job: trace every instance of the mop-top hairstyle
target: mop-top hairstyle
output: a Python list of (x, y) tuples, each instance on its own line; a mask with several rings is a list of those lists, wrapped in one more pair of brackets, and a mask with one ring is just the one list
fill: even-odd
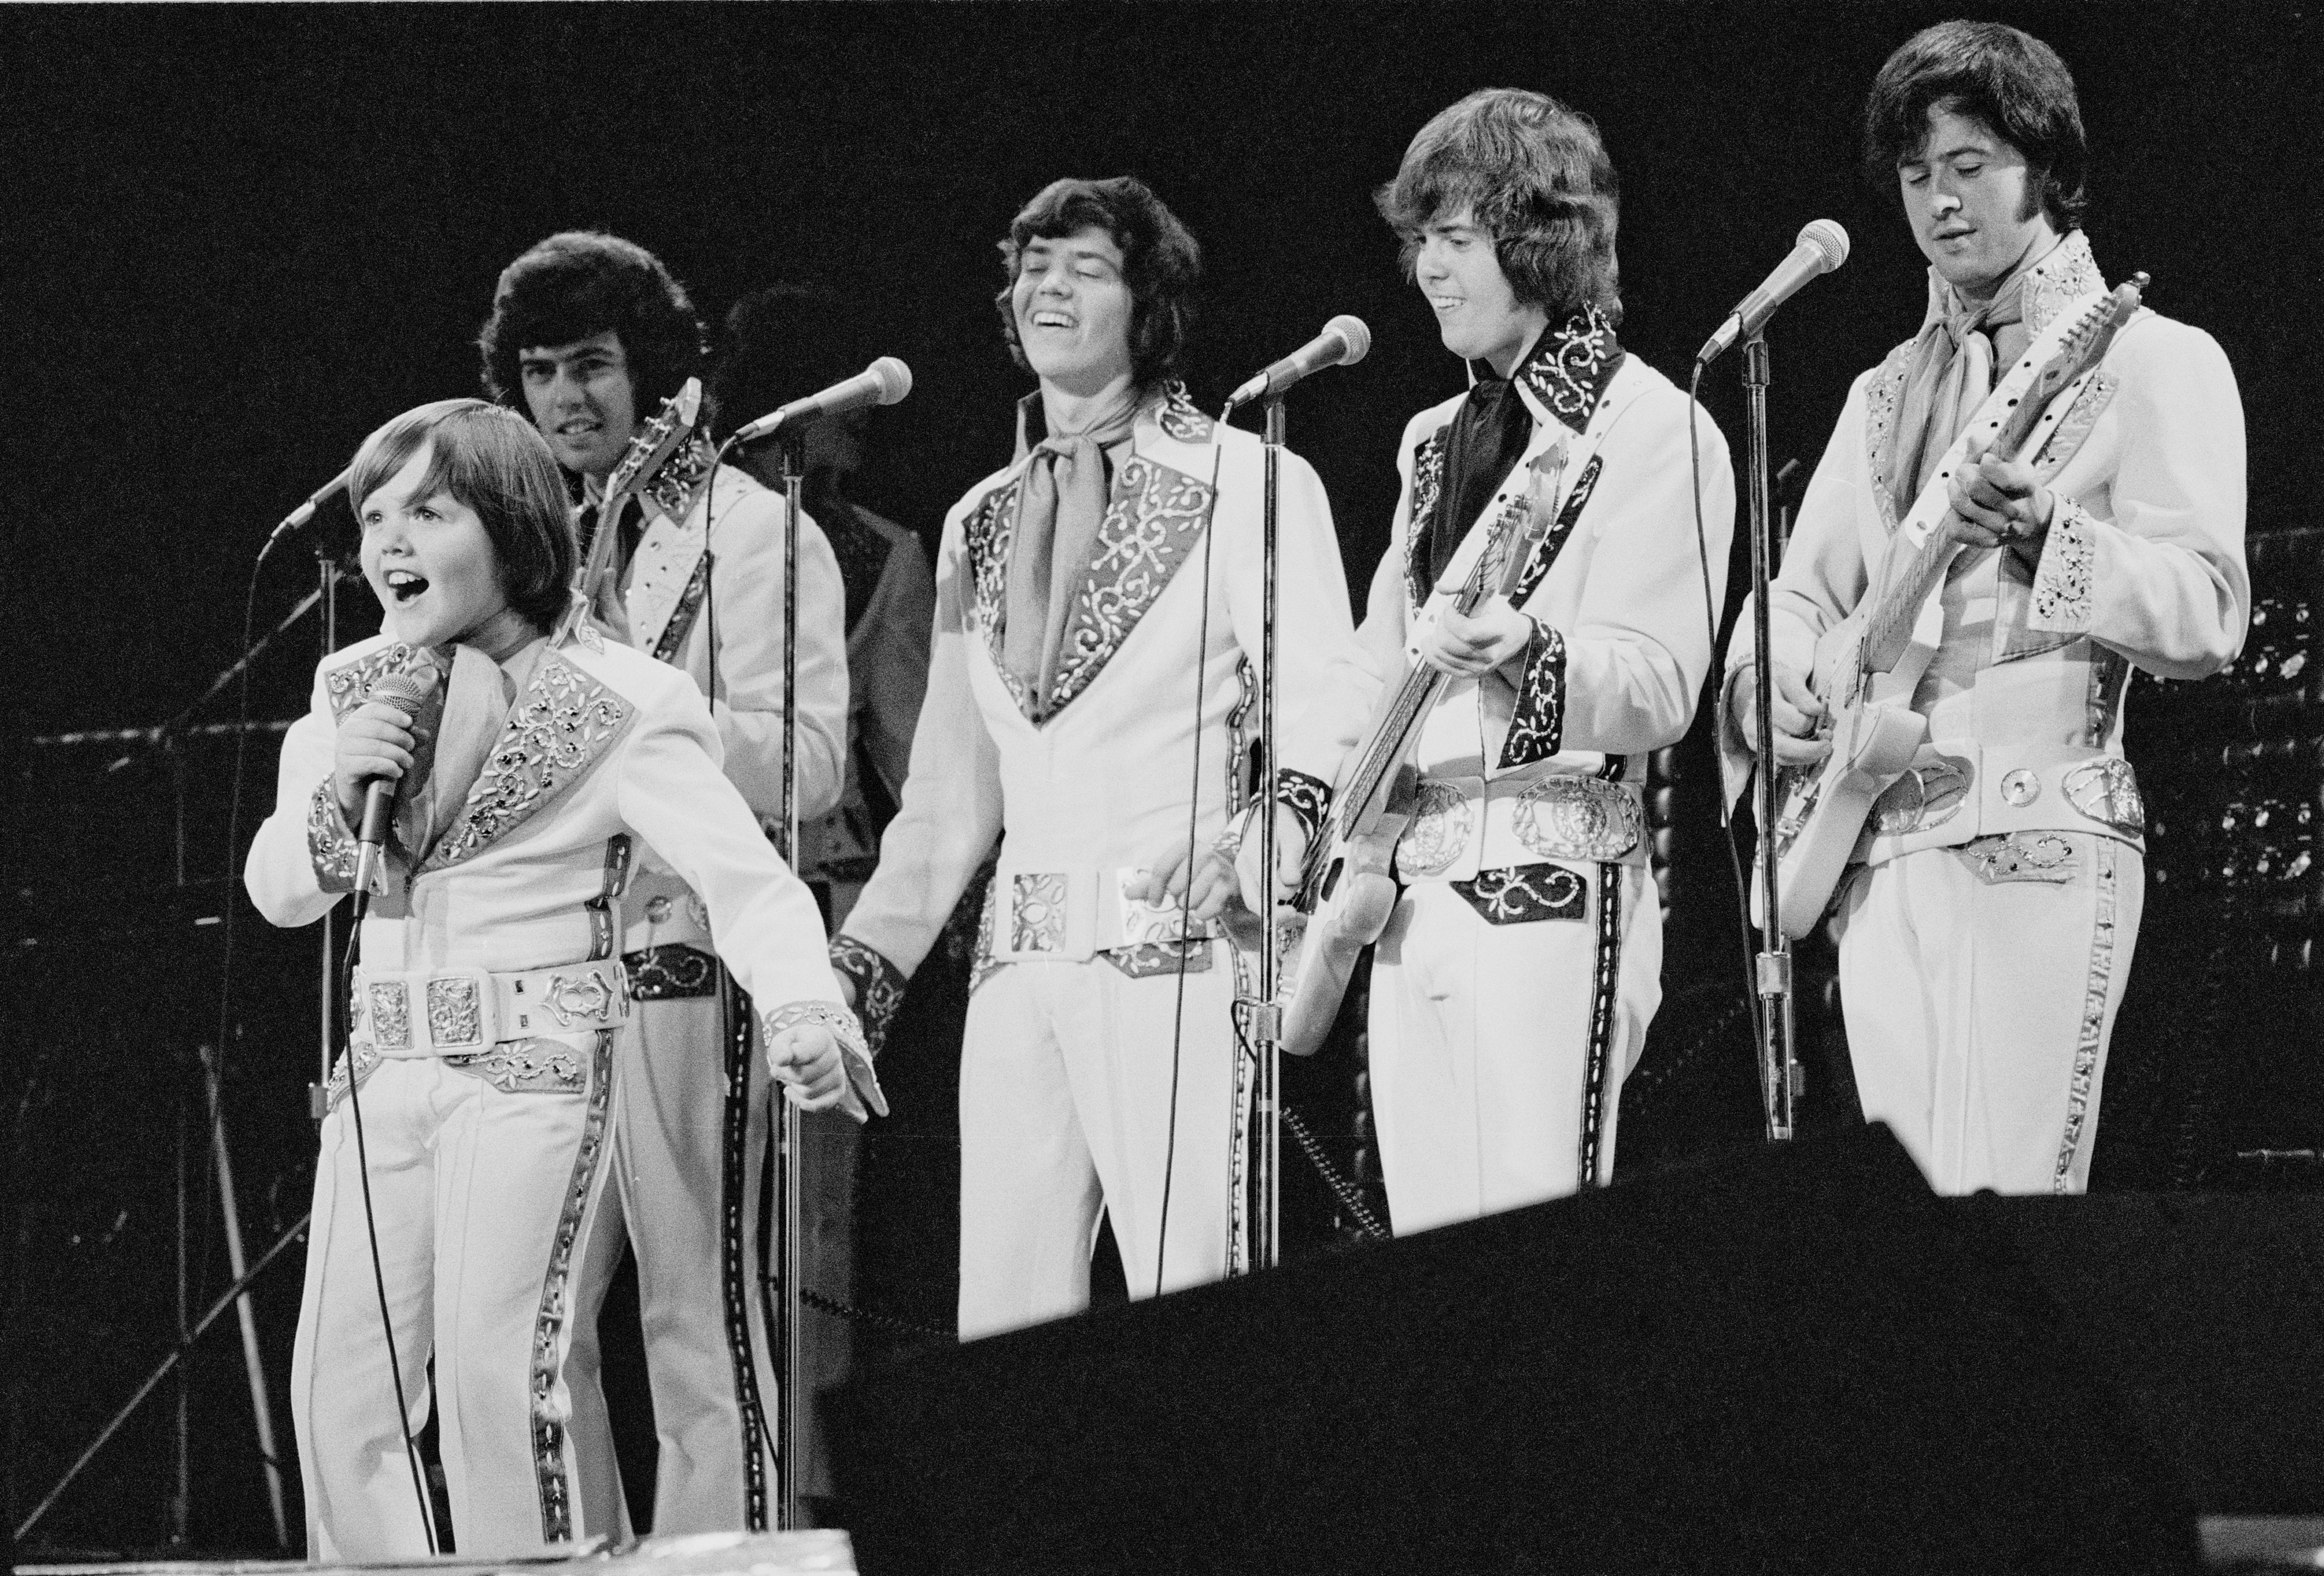
[(2073, 78), (2052, 48), (2020, 30), (1999, 23), (1954, 20), (1934, 25), (1916, 34), (1887, 59), (1867, 98), (1864, 123), (1864, 173), (1874, 185), (1895, 191), (1898, 165), (1923, 151), (1929, 134), (1928, 112), (1936, 107), (1979, 122), (2018, 151), (2029, 165), (2029, 190), (2061, 234), (2080, 226), (2087, 208), (2088, 150)]
[(427, 403), (392, 419), (364, 440), (352, 464), (348, 493), (359, 521), (365, 500), (399, 473), (425, 446), (429, 463), (415, 496), (447, 495), (476, 512), (493, 550), (502, 587), (512, 608), (540, 632), (553, 629), (567, 604), (577, 558), (562, 473), (546, 441), (529, 420), (512, 410), (479, 399), (455, 399)]
[(1555, 323), (1594, 305), (1617, 325), (1621, 317), (1616, 244), (1619, 184), (1593, 122), (1542, 93), (1492, 88), (1474, 92), (1430, 119), (1408, 146), (1395, 179), (1375, 193), (1376, 207), (1402, 240), (1402, 264), (1409, 280), (1428, 226), (1468, 208), (1473, 224), (1492, 236), (1497, 262), (1519, 301), (1542, 306)]

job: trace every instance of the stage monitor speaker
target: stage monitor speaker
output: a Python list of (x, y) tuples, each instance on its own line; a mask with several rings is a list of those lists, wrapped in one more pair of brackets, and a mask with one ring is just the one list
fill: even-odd
[(1478, 1221), (1291, 1267), (933, 1352), (862, 1377), (830, 1399), (843, 1515), (867, 1576), (977, 1571), (2135, 1571), (2196, 1569), (2195, 1521), (2170, 1471), (2139, 1444), (2108, 1385), (2062, 1341), (2052, 1304), (1976, 1219), (1942, 1206), (1886, 1129), (1869, 1129)]

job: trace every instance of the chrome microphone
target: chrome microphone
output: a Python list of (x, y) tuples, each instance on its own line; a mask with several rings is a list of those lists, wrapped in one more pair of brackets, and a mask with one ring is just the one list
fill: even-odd
[(1291, 355), (1274, 363), (1234, 391), (1222, 410), (1222, 416), (1245, 404), (1275, 398), (1308, 375), (1335, 365), (1351, 365), (1362, 360), (1370, 347), (1371, 336), (1368, 327), (1357, 317), (1343, 314), (1331, 318), (1317, 336)]
[(913, 381), (909, 368), (899, 358), (885, 355), (872, 362), (865, 371), (807, 397), (789, 403), (736, 429), (728, 443), (738, 447), (759, 441), (781, 429), (863, 408), (895, 404), (909, 393)]
[[(401, 779), (377, 778), (367, 782), (358, 837), (358, 860), (355, 890), (359, 894), (369, 893), (383, 862), (384, 845)], [(409, 727), (430, 690), (426, 678), (438, 671), (431, 667), (424, 667), (409, 672), (388, 675), (374, 687), (367, 700), (387, 702), (403, 711)]]
[(313, 520), (320, 506), (349, 485), (352, 475), (352, 465), (318, 490), (283, 519), (270, 533), (266, 545), (270, 547), (281, 538), (306, 526)]
[(1829, 218), (1809, 222), (1799, 233), (1793, 250), (1755, 290), (1747, 295), (1697, 354), (1696, 366), (1706, 366), (1738, 341), (1757, 333), (1780, 306), (1812, 279), (1840, 267), (1849, 253), (1849, 239), (1842, 226)]

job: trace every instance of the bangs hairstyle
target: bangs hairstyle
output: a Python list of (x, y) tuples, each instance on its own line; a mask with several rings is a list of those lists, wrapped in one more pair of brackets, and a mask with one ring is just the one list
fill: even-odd
[(2063, 61), (2049, 45), (2017, 29), (1998, 23), (1953, 20), (1919, 32), (1886, 60), (1867, 98), (1864, 121), (1864, 174), (1870, 183), (1895, 193), (1898, 165), (1926, 143), (1930, 109), (1940, 108), (1978, 121), (2024, 155), (2043, 210), (2061, 234), (2080, 227), (2086, 211), (2087, 145), (2074, 83)]
[(1033, 240), (1065, 238), (1093, 226), (1105, 229), (1124, 255), (1124, 278), (1133, 299), (1130, 341), (1133, 379), (1140, 389), (1152, 389), (1179, 377), (1195, 313), (1195, 290), (1201, 272), (1200, 248), (1194, 236), (1150, 189), (1132, 176), (1102, 180), (1060, 179), (1043, 189), (1013, 218), (1008, 236), (999, 244), (1007, 281), (995, 300), (1012, 361), (1022, 370), (1030, 371), (1015, 326), (1011, 298), (1025, 249)]
[(568, 604), (577, 558), (562, 473), (546, 441), (525, 417), (480, 399), (432, 401), (393, 418), (364, 440), (350, 468), (349, 495), (360, 521), (364, 502), (401, 471), (425, 445), (429, 459), (416, 496), (447, 495), (475, 512), (493, 548), (503, 591), (515, 612), (543, 633), (554, 627)]
[(1472, 93), (1432, 118), (1408, 146), (1396, 177), (1375, 194), (1375, 207), (1402, 240), (1401, 267), (1411, 281), (1426, 227), (1468, 208), (1476, 226), (1492, 237), (1497, 261), (1519, 302), (1543, 306), (1554, 325), (1593, 305), (1617, 326), (1622, 318), (1616, 252), (1619, 183), (1593, 122), (1543, 93), (1495, 88)]
[(631, 377), (637, 416), (646, 418), (700, 370), (705, 356), (702, 327), (685, 291), (654, 254), (629, 241), (598, 231), (567, 231), (544, 239), (509, 264), (498, 280), (491, 316), (479, 332), (483, 384), (489, 397), (513, 409), (525, 410), (519, 362), (523, 350), (563, 346), (611, 330), (619, 335)]

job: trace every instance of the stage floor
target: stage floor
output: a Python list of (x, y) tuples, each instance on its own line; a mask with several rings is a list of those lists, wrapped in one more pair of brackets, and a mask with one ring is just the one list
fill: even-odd
[(568, 1571), (575, 1576), (853, 1576), (857, 1568), (848, 1534), (835, 1529), (760, 1534), (733, 1533), (648, 1537), (615, 1552), (601, 1539), (558, 1553), (487, 1559), (449, 1555), (438, 1558), (364, 1564), (259, 1560), (19, 1562), (18, 1576), (284, 1576), (292, 1569), (300, 1573), (425, 1571), (429, 1576), (486, 1576), (493, 1572), (521, 1571), (532, 1576)]

